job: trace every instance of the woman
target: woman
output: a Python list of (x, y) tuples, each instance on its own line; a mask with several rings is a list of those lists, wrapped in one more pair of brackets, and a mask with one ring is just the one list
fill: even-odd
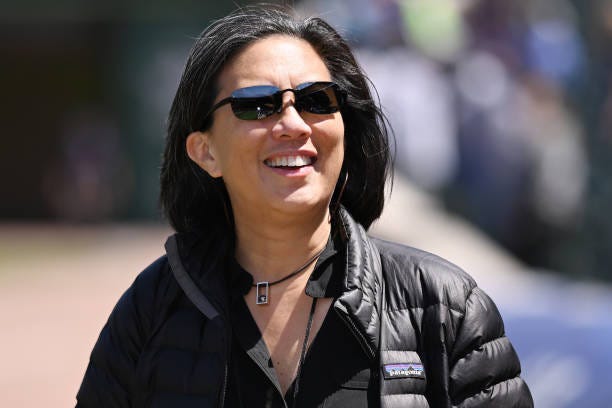
[(532, 406), (526, 384), (519, 378), (520, 366), (495, 306), (465, 273), (442, 259), (420, 251), (367, 237), (365, 231), (382, 212), (385, 182), (389, 169), (389, 148), (383, 116), (373, 101), (365, 78), (344, 40), (329, 25), (317, 18), (297, 20), (279, 8), (245, 8), (213, 23), (202, 33), (191, 53), (170, 112), (168, 137), (161, 175), (161, 203), (177, 233), (166, 241), (166, 254), (147, 268), (121, 298), (95, 346), (77, 399), (79, 407), (323, 407), (366, 407)]

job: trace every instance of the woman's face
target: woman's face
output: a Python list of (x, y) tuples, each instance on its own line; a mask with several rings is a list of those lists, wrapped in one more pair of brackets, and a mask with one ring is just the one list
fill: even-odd
[[(213, 177), (222, 177), (227, 188), (235, 214), (267, 214), (270, 209), (297, 214), (305, 211), (326, 210), (338, 178), (344, 157), (344, 124), (340, 113), (318, 114), (297, 111), (293, 106), (294, 92), (284, 92), (283, 97), (283, 108), (281, 112), (259, 120), (241, 120), (234, 115), (229, 103), (214, 111), (213, 126), (207, 131), (196, 135), (199, 139), (189, 141), (194, 134), (190, 135), (187, 144), (189, 155)], [(323, 61), (307, 41), (283, 35), (274, 35), (252, 43), (228, 63), (221, 72), (218, 82), (219, 91), (215, 103), (229, 96), (236, 89), (259, 85), (272, 85), (281, 89), (294, 88), (306, 82), (331, 81), (331, 76)], [(297, 162), (296, 166), (288, 167), (284, 160)], [(196, 146), (191, 148), (200, 154), (193, 155), (190, 149), (190, 142)]]

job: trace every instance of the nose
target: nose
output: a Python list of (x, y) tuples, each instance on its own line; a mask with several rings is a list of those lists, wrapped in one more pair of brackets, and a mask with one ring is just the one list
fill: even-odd
[(292, 93), (286, 93), (283, 97), (283, 105), (279, 114), (277, 122), (273, 125), (272, 132), (273, 136), (279, 138), (301, 138), (308, 137), (312, 134), (312, 129), (308, 123), (304, 119), (297, 110), (294, 105), (294, 98)]

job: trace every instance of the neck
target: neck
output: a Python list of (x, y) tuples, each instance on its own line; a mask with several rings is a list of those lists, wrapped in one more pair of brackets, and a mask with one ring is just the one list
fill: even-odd
[(302, 265), (325, 246), (331, 229), (327, 210), (318, 214), (283, 217), (268, 214), (265, 218), (257, 217), (242, 217), (238, 214), (235, 215), (236, 235), (237, 240), (236, 251), (236, 259), (243, 267), (251, 273), (256, 281), (273, 281), (282, 278)]

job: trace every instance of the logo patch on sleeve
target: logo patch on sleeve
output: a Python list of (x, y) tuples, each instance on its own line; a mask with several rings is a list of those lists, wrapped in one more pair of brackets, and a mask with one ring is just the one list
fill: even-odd
[(383, 367), (384, 377), (385, 379), (406, 378), (414, 378), (425, 379), (425, 374), (424, 369), (422, 364), (418, 363), (397, 363), (393, 364), (385, 364)]

